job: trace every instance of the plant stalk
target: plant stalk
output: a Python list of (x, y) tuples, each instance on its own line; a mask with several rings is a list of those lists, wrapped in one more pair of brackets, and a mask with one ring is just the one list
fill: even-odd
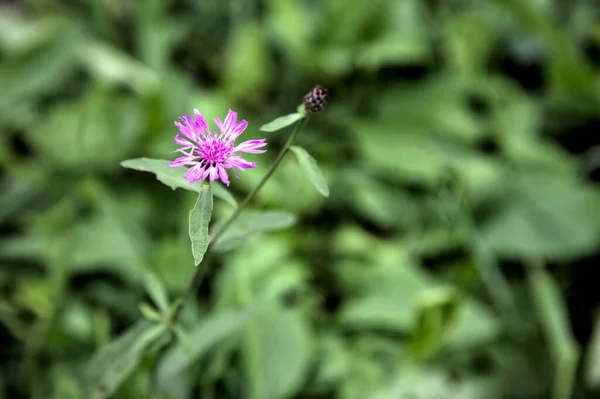
[(301, 130), (306, 124), (309, 118), (308, 114), (298, 123), (269, 169), (262, 179), (254, 188), (239, 204), (234, 212), (211, 238), (209, 246), (206, 253), (201, 262), (197, 266), (193, 278), (180, 298), (175, 302), (173, 310), (169, 318), (170, 323), (177, 319), (185, 303), (196, 292), (200, 285), (206, 272), (206, 268), (203, 265), (209, 257), (211, 247), (216, 244), (226, 231), (235, 221), (247, 206), (273, 174), (281, 162)]

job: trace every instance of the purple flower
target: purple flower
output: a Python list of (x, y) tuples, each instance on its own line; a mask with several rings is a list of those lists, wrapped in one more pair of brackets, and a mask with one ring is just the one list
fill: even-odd
[(213, 118), (220, 132), (215, 129), (212, 133), (204, 117), (195, 108), (193, 116), (187, 115), (180, 117), (181, 122), (174, 121), (183, 137), (178, 133), (173, 141), (182, 147), (172, 152), (180, 152), (184, 155), (169, 163), (171, 167), (191, 166), (183, 177), (192, 184), (199, 180), (205, 180), (208, 176), (210, 183), (218, 179), (228, 186), (230, 182), (226, 169), (232, 169), (236, 177), (240, 177), (236, 169), (242, 170), (256, 167), (256, 162), (248, 162), (236, 153), (241, 152), (256, 154), (264, 153), (266, 150), (257, 149), (266, 145), (265, 139), (248, 140), (234, 147), (235, 140), (241, 135), (249, 124), (245, 119), (237, 123), (237, 113), (230, 109), (224, 122), (217, 118)]

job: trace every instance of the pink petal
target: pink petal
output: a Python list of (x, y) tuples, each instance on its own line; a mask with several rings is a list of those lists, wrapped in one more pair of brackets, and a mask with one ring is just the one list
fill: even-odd
[[(192, 133), (189, 128), (190, 127), (184, 126), (180, 123), (181, 122), (175, 121), (174, 123), (181, 133), (192, 140), (194, 140), (193, 137)], [(181, 117), (182, 119), (183, 121), (183, 117)]]
[(213, 118), (214, 121), (220, 131), (223, 132), (225, 131), (223, 122), (222, 122), (220, 118)]
[(218, 178), (218, 171), (216, 167), (215, 166), (211, 166), (210, 169), (210, 173), (209, 178), (211, 183), (212, 182)]
[(245, 160), (239, 156), (230, 156), (227, 160), (229, 165), (230, 164), (233, 166), (241, 169), (252, 168), (256, 167), (257, 163), (255, 162), (250, 162)]
[(224, 122), (224, 133), (228, 136), (236, 124), (238, 114), (230, 109), (229, 108), (226, 118)]
[(223, 166), (219, 164), (218, 168), (219, 176), (221, 181), (228, 186), (230, 185), (230, 183), (227, 172)]
[(187, 156), (187, 155), (175, 159), (174, 161), (168, 163), (172, 167), (179, 167), (187, 165), (189, 165), (193, 162), (194, 162), (197, 157), (191, 156)]
[(192, 185), (197, 181), (201, 179), (201, 176), (203, 168), (200, 164), (199, 164), (187, 170), (184, 176), (185, 179), (190, 181), (189, 185)]
[(242, 151), (242, 152), (258, 154), (266, 152), (266, 150), (257, 150), (257, 148), (263, 147), (268, 144), (264, 141), (267, 139), (260, 139), (258, 140), (249, 140), (244, 142), (240, 144), (234, 148), (234, 152)]
[(234, 140), (242, 134), (247, 127), (249, 123), (245, 120), (243, 120), (238, 123), (232, 127), (227, 138), (231, 140)]
[(204, 117), (199, 111), (198, 109), (194, 109), (195, 118), (195, 122), (196, 126), (199, 131), (200, 134), (204, 136), (206, 132), (210, 132), (210, 129)]
[(178, 134), (177, 134), (174, 139), (174, 142), (179, 145), (185, 147), (194, 147), (195, 145), (187, 139), (182, 137)]

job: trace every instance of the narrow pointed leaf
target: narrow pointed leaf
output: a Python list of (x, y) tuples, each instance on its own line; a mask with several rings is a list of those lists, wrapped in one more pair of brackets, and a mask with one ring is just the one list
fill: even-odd
[(586, 385), (591, 389), (597, 389), (600, 385), (600, 319), (599, 315), (596, 315), (595, 322), (590, 343), (587, 348), (584, 371), (584, 377)]
[(306, 115), (306, 108), (304, 104), (302, 103), (297, 107), (297, 111), (300, 116), (304, 118)]
[(244, 332), (242, 351), (250, 393), (249, 398), (265, 398), (280, 399), (294, 397), (306, 382), (307, 375), (310, 369), (312, 342), (311, 333), (303, 316), (298, 312), (273, 308), (265, 308), (249, 323)]
[(237, 208), (237, 202), (231, 193), (225, 188), (220, 184), (216, 182), (212, 182), (211, 186), (214, 196), (219, 198), (223, 200), (230, 205), (235, 208)]
[(207, 249), (210, 239), (209, 240), (208, 228), (212, 214), (213, 202), (211, 187), (209, 184), (204, 184), (202, 192), (199, 195), (196, 204), (189, 214), (189, 233), (191, 241), (191, 246), (195, 265), (200, 264)]
[(280, 130), (293, 124), (304, 117), (298, 113), (293, 113), (285, 116), (279, 117), (272, 121), (266, 124), (261, 126), (259, 130), (267, 132), (272, 132)]
[(85, 398), (100, 399), (110, 397), (137, 367), (149, 346), (167, 331), (167, 327), (163, 325), (157, 325), (143, 320), (135, 325), (115, 340), (100, 349), (92, 358), (84, 370), (84, 388), (86, 392)]
[(301, 168), (309, 180), (323, 196), (328, 197), (329, 195), (329, 190), (327, 182), (315, 159), (305, 150), (301, 147), (297, 146), (293, 146), (289, 149), (293, 151), (297, 158)]
[(137, 158), (123, 161), (120, 163), (123, 167), (145, 172), (154, 173), (159, 181), (173, 189), (181, 188), (187, 190), (202, 193), (202, 182), (198, 182), (192, 185), (183, 177), (187, 168), (174, 168), (170, 166), (168, 160), (144, 158)]
[(163, 356), (157, 369), (157, 380), (159, 387), (163, 388), (175, 377), (179, 375), (196, 362), (204, 354), (215, 345), (238, 331), (245, 326), (251, 314), (248, 310), (240, 312), (236, 311), (217, 314), (204, 319), (201, 324), (188, 333), (185, 333), (185, 339), (174, 346)]
[[(217, 242), (213, 243), (213, 250), (222, 251), (228, 250), (238, 245), (250, 236), (255, 234), (283, 229), (291, 226), (297, 221), (296, 216), (290, 213), (281, 211), (258, 211), (254, 212), (249, 212), (240, 216), (222, 236)], [(215, 227), (216, 231), (219, 228)]]
[(532, 265), (529, 271), (529, 284), (533, 301), (555, 365), (555, 382), (553, 388), (553, 398), (562, 399), (572, 398), (573, 387), (575, 380), (580, 355), (580, 351), (572, 332), (564, 299), (556, 283), (542, 265)]
[(146, 290), (149, 295), (162, 314), (167, 314), (169, 310), (169, 303), (168, 296), (167, 292), (162, 283), (158, 278), (151, 273), (146, 273), (143, 283)]
[(157, 322), (161, 320), (161, 316), (156, 309), (147, 303), (143, 303), (139, 304), (138, 309), (139, 307), (140, 312), (144, 318), (148, 320), (153, 322)]

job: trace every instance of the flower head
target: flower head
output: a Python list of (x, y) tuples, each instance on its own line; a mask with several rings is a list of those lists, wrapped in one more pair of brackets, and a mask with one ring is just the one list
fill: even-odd
[(237, 113), (230, 109), (224, 122), (217, 118), (213, 119), (219, 129), (212, 132), (203, 116), (195, 108), (194, 116), (186, 115), (180, 117), (181, 122), (174, 121), (181, 134), (177, 134), (174, 140), (181, 147), (173, 152), (181, 152), (184, 155), (169, 163), (171, 167), (191, 166), (183, 176), (191, 185), (198, 181), (209, 178), (210, 183), (218, 179), (228, 186), (230, 182), (226, 169), (232, 169), (236, 177), (240, 177), (236, 169), (241, 170), (256, 167), (256, 162), (250, 162), (243, 159), (237, 152), (257, 154), (263, 153), (267, 150), (258, 150), (266, 145), (265, 139), (249, 140), (235, 146), (234, 142), (244, 131), (249, 123), (245, 119), (237, 123)]
[(319, 85), (316, 85), (313, 89), (304, 96), (304, 105), (307, 112), (316, 113), (322, 110), (326, 103), (326, 98), (328, 93), (327, 89), (326, 89)]

